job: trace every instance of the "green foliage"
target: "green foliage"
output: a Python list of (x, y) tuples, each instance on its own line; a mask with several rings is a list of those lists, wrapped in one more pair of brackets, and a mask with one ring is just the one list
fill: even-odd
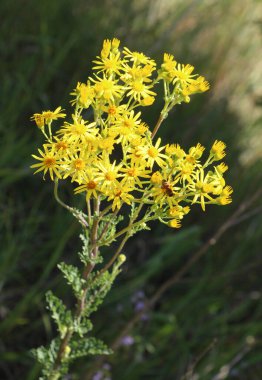
[(82, 249), (78, 254), (80, 261), (86, 265), (90, 262), (89, 247), (89, 238), (88, 234), (86, 230), (84, 230), (84, 233), (80, 234), (80, 238), (82, 241)]
[(70, 360), (71, 360), (89, 355), (107, 355), (112, 354), (112, 350), (107, 347), (101, 340), (95, 338), (89, 337), (85, 339), (73, 339), (70, 344), (71, 351), (70, 352)]
[(51, 312), (52, 317), (56, 323), (57, 326), (60, 333), (61, 338), (63, 338), (72, 324), (73, 324), (73, 320), (72, 315), (70, 310), (68, 310), (61, 300), (52, 293), (52, 291), (48, 291), (46, 294), (46, 300), (48, 304), (48, 307)]
[(113, 268), (111, 272), (106, 271), (101, 274), (97, 272), (91, 275), (88, 280), (88, 285), (89, 283), (88, 290), (86, 296), (86, 307), (84, 313), (85, 316), (89, 316), (98, 309), (98, 306), (101, 305), (104, 299), (110, 290), (116, 277), (121, 271), (119, 268), (122, 263), (119, 259), (118, 262), (114, 264)]
[(81, 278), (81, 274), (80, 270), (76, 267), (72, 265), (67, 264), (63, 262), (59, 264), (58, 265), (59, 270), (60, 269), (64, 276), (68, 284), (71, 286), (76, 298), (79, 298), (81, 295), (82, 287), (85, 281)]
[(111, 213), (102, 218), (102, 219), (99, 225), (98, 232), (98, 236), (102, 237), (99, 242), (101, 246), (105, 245), (109, 246), (115, 240), (116, 226), (124, 219), (123, 215), (115, 216)]
[[(59, 340), (57, 339), (53, 339), (47, 348), (42, 346), (36, 349), (30, 350), (33, 355), (42, 366), (42, 373), (43, 377), (40, 377), (40, 380), (44, 380), (49, 379), (52, 372), (52, 369), (56, 359), (57, 353), (59, 346)], [(65, 363), (61, 368), (61, 374), (65, 373), (67, 369), (67, 365)]]
[(73, 323), (72, 330), (82, 338), (83, 336), (93, 329), (93, 326), (89, 318), (85, 317), (80, 318), (82, 319), (74, 319)]

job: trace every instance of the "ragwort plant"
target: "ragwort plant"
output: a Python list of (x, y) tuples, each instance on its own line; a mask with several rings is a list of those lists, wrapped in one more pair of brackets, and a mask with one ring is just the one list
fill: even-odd
[[(43, 146), (34, 157), (38, 162), (31, 166), (36, 172), (43, 172), (44, 177), (48, 174), (54, 183), (54, 195), (57, 201), (73, 215), (81, 225), (83, 246), (79, 256), (83, 269), (62, 262), (58, 266), (73, 292), (76, 302), (75, 310), (68, 310), (64, 303), (50, 291), (46, 295), (47, 305), (58, 328), (58, 335), (47, 348), (41, 347), (33, 351), (43, 368), (42, 379), (59, 379), (68, 372), (69, 364), (77, 358), (87, 355), (110, 354), (111, 350), (101, 341), (88, 335), (92, 328), (90, 316), (99, 306), (110, 289), (126, 258), (121, 252), (128, 239), (136, 233), (149, 228), (148, 222), (158, 220), (172, 228), (180, 228), (183, 217), (189, 213), (192, 204), (199, 204), (204, 212), (207, 204), (225, 205), (231, 202), (232, 187), (226, 185), (223, 175), (228, 168), (225, 163), (216, 163), (225, 157), (225, 144), (219, 140), (214, 142), (206, 159), (200, 162), (205, 148), (199, 143), (186, 151), (175, 143), (162, 145), (160, 137), (155, 138), (160, 126), (174, 106), (183, 102), (188, 103), (191, 95), (207, 91), (210, 85), (203, 77), (193, 73), (194, 66), (177, 63), (173, 55), (164, 54), (162, 65), (157, 69), (155, 61), (139, 52), (132, 52), (126, 47), (120, 51), (118, 39), (104, 41), (100, 56), (94, 61), (94, 74), (84, 83), (78, 83), (72, 94), (74, 110), (71, 118), (62, 122), (66, 115), (61, 108), (34, 114), (32, 118), (45, 137)], [(142, 118), (141, 108), (153, 105), (156, 95), (154, 88), (158, 82), (163, 82), (164, 94), (164, 105), (156, 125), (152, 131)], [(78, 210), (64, 203), (58, 195), (59, 181), (70, 180), (74, 186), (74, 194), (84, 195), (86, 202), (85, 210)], [(119, 240), (119, 245), (110, 261), (104, 263), (102, 247), (108, 246)], [(56, 127), (52, 126), (58, 119), (61, 123)], [(129, 206), (129, 213), (123, 208), (124, 204)], [(94, 270), (98, 263), (99, 269)]]

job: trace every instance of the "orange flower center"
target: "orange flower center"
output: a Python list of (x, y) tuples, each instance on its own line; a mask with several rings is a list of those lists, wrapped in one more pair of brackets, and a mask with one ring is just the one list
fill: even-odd
[(96, 187), (96, 183), (95, 182), (91, 180), (91, 182), (90, 180), (87, 184), (87, 188), (92, 190), (93, 189), (97, 188)]
[(44, 166), (48, 167), (49, 168), (55, 165), (56, 163), (56, 159), (52, 157), (48, 157), (44, 159)]

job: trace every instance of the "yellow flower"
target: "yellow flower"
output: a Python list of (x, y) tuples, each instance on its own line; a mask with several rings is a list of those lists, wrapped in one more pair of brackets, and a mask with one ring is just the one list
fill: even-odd
[(138, 112), (136, 115), (132, 109), (132, 111), (123, 113), (123, 115), (121, 115), (115, 120), (114, 127), (111, 127), (111, 132), (113, 131), (118, 134), (120, 135), (117, 141), (118, 142), (127, 143), (131, 139), (138, 136), (136, 136), (136, 135), (140, 122), (139, 118), (142, 112)]
[(167, 144), (165, 148), (165, 151), (168, 156), (174, 156), (179, 159), (181, 159), (185, 157), (186, 155), (185, 151), (181, 148), (179, 144), (170, 144), (172, 145)]
[(137, 163), (133, 165), (127, 165), (123, 168), (120, 168), (121, 172), (125, 173), (123, 180), (122, 179), (123, 184), (125, 184), (132, 187), (132, 186), (135, 187), (136, 183), (140, 188), (143, 186), (141, 181), (139, 177), (144, 178), (149, 178), (149, 176), (150, 170), (146, 170), (144, 166), (141, 166)]
[(75, 96), (75, 99), (72, 101), (71, 102), (73, 105), (76, 104), (83, 108), (87, 108), (91, 105), (93, 101), (95, 96), (95, 92), (93, 87), (92, 87), (88, 81), (87, 84), (86, 84), (78, 82), (76, 89), (70, 94)]
[(118, 183), (117, 179), (122, 175), (119, 173), (120, 167), (121, 169), (122, 164), (116, 165), (116, 161), (115, 161), (111, 164), (108, 158), (107, 159), (103, 158), (101, 161), (96, 164), (96, 166), (99, 170), (96, 175), (96, 180), (100, 182), (101, 182), (101, 189), (104, 193), (111, 192), (117, 185), (118, 187)]
[[(188, 188), (192, 192), (188, 194), (193, 196), (192, 204), (193, 203), (200, 203), (203, 211), (205, 211), (205, 204), (206, 202), (210, 203), (214, 203), (214, 198), (212, 198), (210, 194), (213, 194), (214, 188), (212, 181), (210, 184), (210, 179), (209, 175), (204, 176), (206, 175), (205, 174), (203, 169), (199, 169), (195, 174), (194, 179), (194, 181), (190, 182), (188, 186)], [(207, 199), (208, 201), (205, 200)]]
[(89, 123), (82, 118), (81, 116), (77, 116), (73, 115), (73, 123), (65, 123), (63, 128), (61, 128), (58, 132), (58, 136), (62, 136), (63, 140), (64, 140), (70, 143), (86, 143), (90, 141), (94, 140), (98, 132), (98, 128), (95, 128), (96, 124), (95, 122)]
[(162, 184), (163, 178), (162, 174), (158, 171), (157, 171), (153, 173), (150, 180), (152, 182), (150, 183), (157, 184)]
[(105, 137), (107, 138), (102, 138), (102, 139), (98, 141), (98, 145), (99, 149), (101, 149), (102, 152), (108, 152), (106, 153), (111, 154), (114, 148), (114, 144), (116, 143), (113, 137)]
[(153, 96), (147, 96), (143, 98), (140, 102), (141, 106), (150, 106), (154, 103), (155, 99)]
[(211, 149), (210, 154), (213, 158), (214, 161), (217, 161), (223, 159), (226, 154), (224, 150), (226, 148), (226, 144), (224, 142), (216, 140)]
[(116, 80), (103, 76), (103, 78), (100, 78), (96, 76), (96, 79), (90, 78), (90, 80), (94, 82), (94, 90), (98, 98), (102, 98), (107, 101), (109, 102), (110, 100), (113, 101), (121, 97), (124, 91), (123, 86), (118, 85)]
[(45, 119), (43, 115), (38, 113), (35, 113), (31, 118), (32, 121), (35, 121), (36, 125), (41, 129), (45, 126)]
[(173, 71), (173, 75), (174, 79), (173, 80), (173, 84), (177, 83), (178, 82), (183, 86), (191, 83), (194, 82), (194, 77), (198, 76), (196, 75), (198, 74), (192, 74), (194, 68), (195, 67), (189, 64), (184, 65), (179, 63), (175, 69)]
[(104, 72), (109, 75), (113, 74), (117, 74), (120, 75), (120, 71), (122, 67), (122, 61), (120, 56), (120, 52), (115, 53), (114, 55), (111, 51), (107, 57), (97, 57), (97, 59), (93, 61), (93, 62), (97, 65), (93, 67), (94, 70), (98, 70), (98, 74), (100, 72)]
[(173, 218), (183, 219), (184, 215), (186, 215), (190, 210), (189, 206), (183, 207), (179, 205), (177, 205), (175, 206), (169, 210), (169, 216)]
[(181, 223), (179, 219), (173, 219), (168, 222), (168, 226), (172, 228), (179, 228), (181, 227)]
[(221, 192), (220, 196), (216, 199), (216, 203), (220, 205), (226, 205), (232, 202), (232, 199), (230, 195), (233, 193), (233, 190), (231, 186), (225, 186), (225, 187)]
[(189, 154), (186, 159), (188, 160), (188, 157), (192, 157), (196, 159), (197, 160), (201, 157), (205, 149), (199, 142), (197, 145), (190, 148), (189, 150)]
[(103, 43), (103, 47), (101, 51), (101, 56), (103, 59), (107, 58), (110, 53), (111, 50), (113, 53), (117, 53), (120, 42), (121, 41), (113, 37), (113, 40), (106, 39)]
[(97, 198), (98, 194), (101, 190), (99, 186), (99, 184), (95, 177), (95, 175), (91, 169), (87, 170), (86, 171), (82, 177), (82, 184), (74, 189), (75, 194), (80, 194), (78, 193), (86, 192), (86, 200), (88, 200), (92, 197)]
[(43, 111), (40, 115), (39, 113), (35, 113), (31, 118), (31, 120), (34, 120), (39, 128), (43, 128), (46, 125), (50, 123), (54, 120), (56, 120), (59, 118), (63, 118), (67, 115), (66, 114), (59, 111), (63, 111), (61, 108), (61, 107), (57, 107), (54, 112), (49, 110), (47, 111)]
[(60, 108), (62, 107), (59, 107), (54, 110), (56, 111), (44, 111), (42, 114), (45, 120), (45, 123), (48, 124), (52, 121), (55, 120), (57, 120), (59, 118), (65, 118), (66, 114), (59, 111), (64, 111)]
[(130, 205), (134, 198), (131, 194), (128, 194), (134, 189), (122, 183), (118, 183), (117, 187), (113, 189), (112, 193), (108, 196), (107, 200), (109, 201), (113, 200), (112, 207), (113, 212), (116, 209), (120, 209), (120, 208), (124, 202)]
[(83, 176), (84, 176), (88, 161), (84, 151), (81, 151), (77, 154), (68, 155), (64, 160), (63, 163), (64, 173), (63, 178), (65, 179), (70, 176), (71, 178), (71, 182), (75, 181), (81, 183), (82, 181)]
[(57, 152), (54, 151), (54, 149), (49, 150), (47, 146), (43, 145), (44, 150), (43, 151), (39, 149), (38, 150), (40, 156), (33, 155), (31, 156), (37, 160), (41, 161), (40, 163), (34, 164), (29, 167), (33, 168), (37, 168), (37, 169), (34, 173), (34, 174), (41, 171), (44, 171), (44, 177), (47, 172), (49, 172), (50, 177), (53, 181), (54, 179), (54, 174), (57, 178), (61, 178), (60, 168), (61, 164), (61, 162), (58, 157)]
[(164, 78), (163, 79), (168, 81), (169, 82), (173, 79), (174, 75), (174, 71), (176, 67), (177, 62), (176, 61), (174, 58), (174, 56), (166, 53), (164, 55), (163, 63), (161, 64), (161, 68), (158, 73), (160, 78)]
[(134, 62), (135, 65), (137, 65), (141, 64), (155, 66), (156, 64), (154, 60), (148, 57), (143, 53), (139, 52), (131, 52), (126, 46), (123, 51), (123, 52), (125, 56), (126, 57), (130, 59), (130, 61)]
[(144, 81), (140, 79), (136, 79), (128, 84), (126, 88), (128, 92), (127, 95), (134, 99), (136, 101), (141, 103), (143, 102), (145, 98), (151, 97), (156, 95), (156, 93), (150, 90), (153, 86), (154, 85), (148, 85), (143, 82)]
[(222, 174), (228, 170), (228, 166), (224, 163), (219, 164), (217, 167), (216, 165), (216, 170), (221, 174)]
[(140, 147), (140, 151), (143, 157), (147, 162), (147, 165), (151, 168), (152, 168), (155, 162), (161, 167), (165, 166), (167, 161), (163, 160), (168, 158), (165, 154), (161, 153), (160, 152), (166, 147), (160, 147), (161, 141), (159, 137), (155, 145), (155, 146), (152, 144)]
[[(167, 176), (165, 176), (161, 183), (155, 183), (152, 189), (152, 195), (154, 199), (155, 204), (159, 204), (161, 208), (164, 204), (168, 204), (171, 209), (177, 202), (178, 200), (178, 195), (177, 191), (181, 190), (180, 189), (180, 188), (175, 186), (177, 181), (173, 181), (172, 179)], [(152, 179), (151, 177), (151, 181), (152, 183)]]

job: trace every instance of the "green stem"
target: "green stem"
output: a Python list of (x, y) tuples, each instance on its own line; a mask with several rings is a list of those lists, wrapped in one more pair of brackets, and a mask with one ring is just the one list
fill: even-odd
[(59, 198), (58, 193), (58, 180), (59, 179), (55, 178), (54, 185), (54, 196), (57, 202), (63, 207), (70, 211), (72, 211), (72, 207), (71, 207), (67, 205)]
[[(52, 372), (48, 380), (58, 380), (61, 376), (60, 367), (65, 357), (66, 349), (70, 341), (73, 334), (72, 330), (68, 330), (63, 339), (61, 340), (59, 348)], [(97, 237), (98, 226), (99, 214), (100, 201), (99, 200), (94, 200), (94, 209), (97, 216), (93, 218), (93, 223), (91, 231), (91, 240), (90, 245), (92, 246), (92, 250), (89, 254), (95, 258), (98, 252)], [(81, 296), (78, 300), (76, 309), (75, 314), (75, 318), (79, 320), (83, 313), (85, 306), (87, 290), (88, 290), (88, 285), (86, 285)], [(82, 278), (86, 281), (89, 275), (94, 268), (94, 264), (88, 263), (84, 268)], [(61, 201), (57, 195), (57, 182), (55, 188), (56, 189), (55, 193), (56, 198), (62, 206), (68, 209), (72, 209)]]

